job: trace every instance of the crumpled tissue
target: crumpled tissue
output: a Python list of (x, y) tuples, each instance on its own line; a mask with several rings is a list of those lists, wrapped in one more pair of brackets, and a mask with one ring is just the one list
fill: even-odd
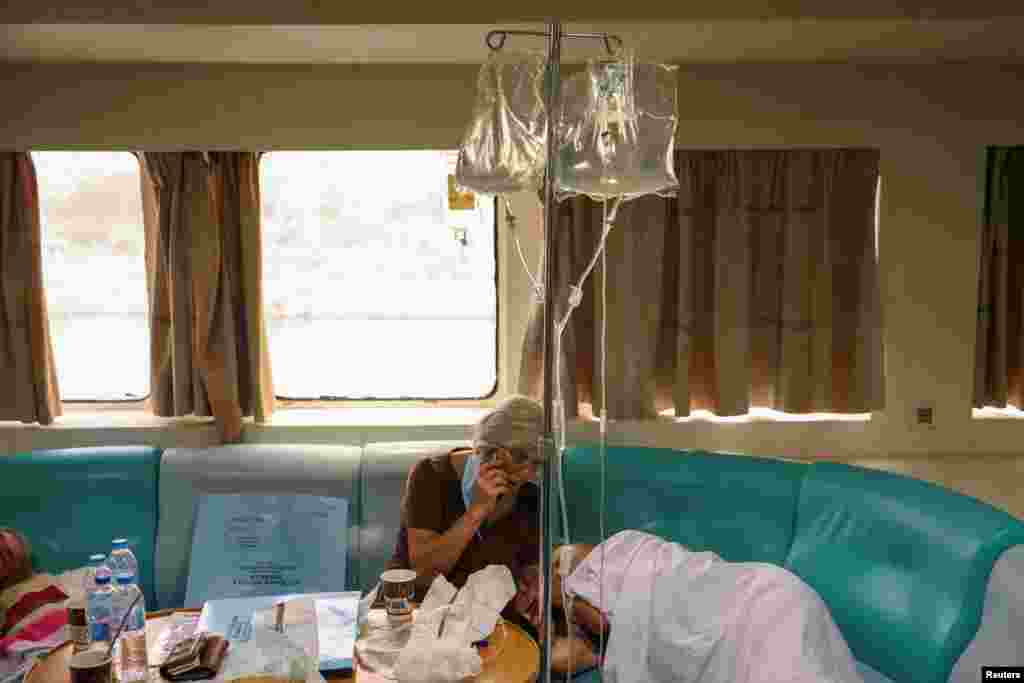
[(410, 623), (394, 627), (388, 623), (385, 616), (380, 614), (368, 614), (366, 635), (357, 641), (356, 648), (361, 664), (366, 668), (389, 678), (396, 678), (396, 663), (408, 644), (414, 640), (420, 643), (436, 638), (440, 627), (449, 608), (449, 604), (459, 591), (442, 576), (437, 576), (420, 606), (414, 614), (414, 620)]
[(413, 623), (390, 629), (385, 623), (376, 629), (370, 619), (368, 634), (357, 643), (358, 656), (364, 666), (401, 683), (450, 683), (481, 674), (482, 661), (473, 643), (486, 638), (493, 632), (503, 609), (516, 592), (514, 579), (508, 568), (501, 565), (491, 565), (470, 576), (463, 588), (459, 591), (442, 576), (436, 578), (415, 614)]
[(429, 642), (429, 647), (416, 647), (412, 641), (402, 652), (394, 669), (395, 679), (401, 683), (446, 683), (459, 681), (479, 675), (482, 670), (482, 662), (476, 650), (470, 645), (446, 637)]
[(510, 570), (505, 565), (491, 565), (471, 575), (452, 603), (452, 609), (445, 623), (443, 637), (455, 639), (468, 645), (487, 638), (494, 630), (501, 612), (516, 593), (516, 585)]

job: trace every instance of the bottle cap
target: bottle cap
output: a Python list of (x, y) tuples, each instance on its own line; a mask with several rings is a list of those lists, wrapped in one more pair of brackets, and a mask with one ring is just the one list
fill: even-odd
[(117, 538), (112, 541), (112, 545), (114, 549), (127, 548), (127, 539), (121, 538)]
[(134, 583), (136, 577), (132, 574), (127, 574), (123, 575), (118, 575), (116, 578), (116, 582), (120, 585), (125, 585), (129, 584)]
[(98, 574), (95, 578), (95, 582), (100, 585), (106, 585), (110, 583), (111, 579), (110, 575), (100, 575)]

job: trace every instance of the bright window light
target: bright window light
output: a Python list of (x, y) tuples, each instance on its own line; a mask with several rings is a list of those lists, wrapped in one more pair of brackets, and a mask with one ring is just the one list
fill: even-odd
[(495, 201), (478, 197), (466, 204), (449, 207), (448, 176), (454, 170), (455, 153), (440, 151), (333, 151), (325, 152), (273, 152), (263, 155), (260, 168), (263, 234), (264, 291), (275, 393), (282, 399), (482, 398), (492, 393), (497, 382), (496, 325)]
[(1010, 405), (1005, 408), (1000, 408), (989, 406), (981, 408), (972, 408), (972, 417), (976, 419), (997, 418), (1006, 418), (1017, 419), (1024, 418), (1024, 410), (1012, 405)]
[(747, 414), (735, 416), (719, 416), (707, 410), (695, 410), (687, 417), (676, 418), (673, 409), (666, 410), (659, 413), (664, 417), (672, 418), (678, 422), (700, 421), (718, 423), (742, 423), (764, 421), (793, 422), (809, 422), (832, 421), (854, 422), (869, 421), (872, 413), (788, 413), (771, 409), (758, 407), (752, 407)]
[(140, 166), (134, 155), (126, 152), (33, 152), (40, 198), (44, 282), (61, 399), (65, 401), (125, 401), (145, 399), (149, 392), (149, 343)]

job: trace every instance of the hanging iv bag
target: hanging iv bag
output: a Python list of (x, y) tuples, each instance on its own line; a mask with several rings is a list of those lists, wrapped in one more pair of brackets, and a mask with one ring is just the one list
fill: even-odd
[(617, 57), (588, 61), (586, 70), (564, 81), (562, 95), (562, 113), (558, 133), (559, 150), (556, 195), (559, 200), (575, 195), (586, 195), (598, 201), (615, 197), (630, 199), (646, 194), (673, 195), (678, 188), (673, 156), (677, 121), (677, 66), (637, 61), (630, 50)]
[(456, 168), (456, 185), (486, 195), (539, 189), (543, 181), (548, 127), (543, 93), (546, 61), (544, 54), (527, 52), (508, 52), (499, 50), (491, 53), (479, 72), (476, 97), (472, 118), (461, 143)]

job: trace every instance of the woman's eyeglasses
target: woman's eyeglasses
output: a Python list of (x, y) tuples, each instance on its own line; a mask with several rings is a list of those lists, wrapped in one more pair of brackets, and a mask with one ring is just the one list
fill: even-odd
[(494, 462), (505, 462), (514, 467), (519, 468), (530, 466), (539, 466), (542, 462), (528, 451), (518, 449), (500, 448), (495, 448), (485, 455), (481, 462), (487, 463)]

